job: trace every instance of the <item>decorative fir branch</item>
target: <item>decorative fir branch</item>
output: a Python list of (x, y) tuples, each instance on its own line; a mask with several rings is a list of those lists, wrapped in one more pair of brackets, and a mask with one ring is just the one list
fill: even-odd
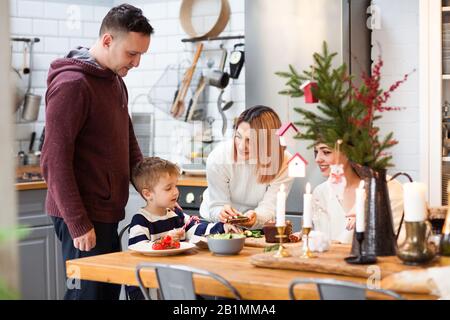
[(388, 133), (384, 138), (379, 138), (379, 128), (373, 124), (381, 118), (381, 113), (387, 111), (398, 111), (402, 108), (385, 105), (395, 90), (409, 78), (407, 73), (402, 80), (397, 81), (386, 90), (381, 89), (381, 72), (383, 61), (380, 56), (373, 66), (371, 76), (362, 73), (362, 83), (359, 87), (355, 87), (352, 81), (352, 77), (348, 75), (345, 63), (333, 70), (332, 63), (338, 53), (329, 53), (327, 43), (323, 42), (322, 54), (317, 53), (313, 54), (314, 64), (300, 74), (291, 64), (288, 72), (276, 72), (276, 75), (288, 80), (285, 84), (286, 88), (278, 93), (292, 97), (301, 97), (305, 94), (300, 88), (302, 84), (309, 80), (317, 82), (317, 88), (312, 87), (312, 92), (320, 101), (315, 112), (309, 109), (295, 108), (293, 109), (301, 115), (301, 120), (295, 123), (305, 129), (297, 138), (313, 141), (309, 148), (320, 142), (324, 143), (333, 148), (338, 139), (343, 139), (341, 149), (351, 161), (367, 166), (375, 170), (385, 169), (392, 166), (392, 155), (386, 151), (398, 143), (393, 137), (393, 132)]

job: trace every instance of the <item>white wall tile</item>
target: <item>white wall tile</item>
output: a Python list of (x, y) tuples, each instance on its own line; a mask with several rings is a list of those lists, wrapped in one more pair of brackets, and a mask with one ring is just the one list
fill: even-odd
[(58, 35), (58, 22), (55, 20), (33, 19), (33, 33), (37, 35), (50, 36), (54, 36)]
[(82, 5), (80, 6), (81, 10), (81, 20), (84, 21), (94, 21), (94, 6), (90, 5)]
[(31, 1), (19, 0), (17, 4), (18, 8), (18, 15), (22, 17), (43, 17), (44, 13), (44, 6), (43, 2), (39, 1)]
[(145, 15), (150, 21), (151, 24), (153, 20), (160, 19), (167, 19), (168, 15), (168, 13), (167, 8), (168, 10), (167, 4), (164, 0), (159, 3), (153, 3), (144, 5), (143, 4), (142, 9)]
[(11, 18), (10, 21), (11, 34), (16, 35), (30, 35), (33, 33), (32, 28), (32, 19), (22, 18)]
[(34, 54), (33, 57), (33, 72), (35, 72), (35, 70), (39, 70), (46, 71), (49, 69), (51, 62), (55, 60), (58, 56), (55, 54)]
[(214, 15), (218, 16), (219, 12), (220, 12), (221, 2), (220, 0), (196, 0), (194, 4), (192, 10), (192, 16), (195, 17), (202, 17), (210, 15)]
[(99, 36), (100, 24), (101, 26), (100, 22), (84, 22), (83, 25), (83, 36), (85, 37), (92, 38), (96, 38)]
[(39, 71), (33, 70), (32, 75), (32, 86), (35, 88), (45, 88), (47, 83), (46, 84), (48, 74), (48, 70), (44, 71)]
[(69, 50), (69, 39), (67, 38), (53, 37), (45, 37), (44, 42), (44, 46), (45, 52), (50, 53), (67, 53)]
[(168, 2), (167, 6), (168, 14), (167, 18), (179, 18), (179, 17), (181, 2), (180, 0), (176, 1), (172, 1)]
[(96, 6), (94, 8), (94, 20), (100, 22), (101, 22), (106, 15), (109, 11), (112, 8), (108, 7), (104, 7)]
[(67, 11), (69, 6), (70, 5), (66, 3), (48, 2), (44, 2), (44, 16), (45, 18), (56, 19), (65, 19), (68, 15)]
[(79, 46), (85, 47), (89, 48), (95, 43), (96, 39), (90, 38), (70, 38), (69, 48), (71, 50)]
[(233, 14), (238, 13), (244, 13), (245, 11), (245, 0), (228, 0), (230, 7), (230, 8), (233, 13)]
[(10, 14), (11, 17), (14, 17), (18, 15), (17, 2), (19, 0), (9, 0), (9, 4)]
[(65, 21), (59, 21), (58, 24), (58, 31), (59, 29), (58, 35), (62, 37), (78, 37), (82, 36), (82, 27), (81, 23), (74, 23), (68, 20), (63, 20)]

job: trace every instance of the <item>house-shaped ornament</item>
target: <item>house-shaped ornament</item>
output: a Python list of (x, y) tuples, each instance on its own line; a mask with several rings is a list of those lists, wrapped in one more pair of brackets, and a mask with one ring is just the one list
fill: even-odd
[(304, 93), (305, 101), (305, 103), (317, 103), (318, 101), (318, 99), (314, 96), (313, 91), (313, 87), (315, 91), (316, 89), (317, 91), (318, 86), (316, 82), (311, 82), (313, 81), (308, 80), (301, 85), (300, 88)]
[(279, 136), (280, 140), (280, 145), (288, 147), (293, 148), (295, 144), (295, 137), (299, 132), (299, 131), (292, 122), (290, 122), (285, 124), (277, 130), (277, 135)]
[(296, 153), (288, 162), (288, 173), (289, 177), (305, 177), (306, 169), (306, 165), (309, 163), (298, 153)]

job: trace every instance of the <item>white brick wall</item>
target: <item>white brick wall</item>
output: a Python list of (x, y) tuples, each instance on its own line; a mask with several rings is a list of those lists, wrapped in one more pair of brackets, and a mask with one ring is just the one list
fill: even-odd
[[(36, 131), (38, 139), (45, 122), (44, 101), (48, 68), (53, 59), (64, 56), (70, 49), (78, 45), (91, 46), (96, 39), (101, 21), (111, 6), (106, 4), (109, 1), (75, 1), (79, 10), (74, 12), (71, 6), (72, 2), (65, 0), (56, 1), (34, 0), (10, 0), (11, 31), (14, 36), (38, 37), (42, 40), (34, 46), (32, 91), (43, 96), (39, 119), (34, 123), (22, 123), (17, 115), (15, 152), (28, 149), (29, 139), (32, 131)], [(146, 1), (129, 1), (129, 3), (141, 7), (155, 29), (155, 33), (152, 37), (149, 53), (143, 56), (139, 68), (132, 70), (125, 79), (130, 95), (130, 107), (135, 111), (154, 111), (156, 120), (155, 145), (156, 155), (178, 161), (178, 152), (172, 141), (186, 141), (172, 136), (181, 132), (192, 132), (194, 126), (174, 120), (164, 112), (169, 106), (168, 102), (162, 111), (147, 103), (146, 98), (141, 96), (132, 107), (131, 104), (138, 95), (148, 93), (161, 76), (168, 65), (177, 65), (181, 63), (184, 67), (188, 66), (195, 50), (195, 45), (180, 41), (187, 36), (182, 29), (178, 19), (181, 0), (155, 0), (150, 3)], [(223, 96), (225, 100), (233, 99), (234, 106), (226, 112), (228, 119), (228, 129), (232, 127), (232, 119), (240, 114), (245, 108), (244, 69), (238, 80), (231, 80)], [(230, 21), (222, 35), (244, 34), (244, 4), (242, 0), (229, 0), (232, 13)], [(216, 19), (215, 10), (218, 5), (218, 0), (204, 0), (194, 7), (195, 20), (206, 29)], [(222, 124), (217, 109), (218, 88), (207, 88), (203, 97), (208, 102), (208, 115), (216, 119), (213, 125), (216, 131), (214, 135), (218, 138), (222, 138), (221, 131)], [(200, 72), (206, 67), (208, 60), (213, 59), (217, 68), (222, 53), (218, 49), (221, 41), (205, 43), (204, 51), (197, 67)], [(175, 73), (165, 78), (163, 83), (156, 88), (157, 96), (164, 101), (171, 102), (179, 81)], [(23, 63), (23, 47), (21, 43), (14, 43), (12, 63), (14, 67), (21, 68)], [(238, 40), (223, 41), (223, 45), (230, 51)], [(79, 11), (80, 24), (73, 23), (70, 17), (76, 16)], [(124, 1), (110, 1), (111, 5), (117, 5)], [(181, 127), (185, 131), (175, 131)], [(24, 82), (28, 81), (25, 75)]]
[(373, 0), (374, 5), (379, 6), (381, 15), (381, 29), (373, 31), (373, 47), (372, 56), (375, 60), (379, 54), (379, 49), (376, 43), (380, 44), (384, 65), (382, 69), (382, 86), (386, 89), (394, 82), (403, 78), (403, 75), (417, 69), (409, 78), (406, 83), (402, 84), (392, 95), (388, 105), (402, 107), (402, 111), (383, 112), (383, 117), (379, 122), (383, 134), (392, 131), (399, 144), (392, 149), (395, 167), (390, 170), (391, 173), (402, 171), (409, 173), (416, 181), (419, 177), (419, 146), (421, 137), (419, 135), (419, 80), (420, 70), (418, 70), (419, 62), (419, 35), (418, 26), (419, 0)]

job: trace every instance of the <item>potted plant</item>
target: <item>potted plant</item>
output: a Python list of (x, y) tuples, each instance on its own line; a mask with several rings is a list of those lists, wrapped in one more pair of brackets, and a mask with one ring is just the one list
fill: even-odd
[[(343, 64), (336, 68), (332, 67), (333, 60), (337, 54), (329, 52), (326, 42), (324, 42), (322, 52), (313, 54), (314, 63), (309, 69), (299, 74), (291, 64), (288, 72), (277, 72), (276, 75), (287, 79), (286, 88), (278, 93), (292, 97), (301, 97), (305, 94), (302, 89), (304, 83), (311, 82), (316, 85), (310, 87), (313, 95), (318, 101), (316, 109), (308, 108), (294, 108), (295, 111), (302, 115), (302, 119), (295, 124), (305, 129), (297, 135), (297, 138), (313, 141), (309, 148), (320, 142), (333, 148), (338, 140), (341, 140), (340, 150), (346, 155), (355, 171), (366, 183), (366, 192), (367, 196), (366, 207), (366, 238), (364, 251), (368, 254), (387, 256), (396, 254), (396, 242), (392, 222), (392, 216), (386, 180), (386, 168), (393, 166), (392, 157), (388, 150), (398, 143), (393, 137), (392, 131), (382, 138), (380, 130), (376, 123), (382, 117), (381, 113), (401, 109), (386, 105), (392, 93), (408, 78), (408, 74), (385, 90), (381, 89), (381, 69), (384, 61), (379, 57), (372, 67), (371, 75), (362, 74), (362, 83), (358, 88), (354, 85), (352, 77), (348, 75), (347, 66)], [(357, 250), (354, 240), (353, 251)]]

